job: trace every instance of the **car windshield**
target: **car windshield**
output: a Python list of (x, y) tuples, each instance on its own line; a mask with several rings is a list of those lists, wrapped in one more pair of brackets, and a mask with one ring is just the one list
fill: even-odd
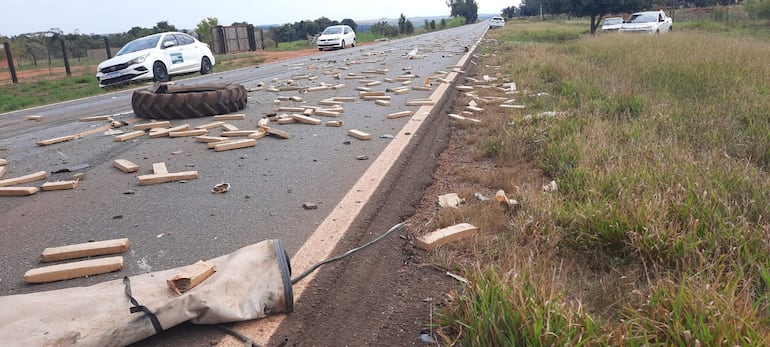
[(117, 56), (130, 53), (148, 49), (156, 47), (157, 44), (160, 38), (160, 35), (154, 35), (142, 38), (130, 42), (121, 48), (116, 54)]
[(329, 35), (342, 34), (342, 28), (340, 27), (330, 27), (326, 29), (325, 29), (323, 33), (323, 35)]
[(503, 18), (501, 17), (493, 17), (492, 20), (495, 21), (503, 21)]
[(621, 24), (622, 22), (623, 21), (619, 18), (608, 18), (610, 19), (606, 19), (604, 23), (606, 25), (612, 25)]
[(627, 22), (630, 23), (642, 23), (657, 22), (658, 18), (657, 14), (653, 13), (647, 13), (643, 14), (635, 14), (631, 16)]

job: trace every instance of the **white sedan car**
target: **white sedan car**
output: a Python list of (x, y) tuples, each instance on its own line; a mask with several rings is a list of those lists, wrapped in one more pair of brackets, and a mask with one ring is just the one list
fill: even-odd
[(203, 74), (211, 73), (216, 60), (208, 45), (187, 34), (179, 32), (166, 32), (148, 36), (131, 41), (121, 48), (114, 57), (103, 62), (98, 65), (96, 76), (101, 87), (141, 80), (168, 81), (172, 75), (196, 72)]
[(667, 16), (664, 11), (661, 10), (657, 11), (638, 12), (631, 15), (620, 27), (618, 31), (621, 33), (631, 32), (655, 34), (670, 32), (673, 28), (672, 18)]
[(317, 47), (319, 50), (323, 50), (327, 48), (336, 48), (343, 49), (348, 45), (355, 47), (356, 43), (356, 36), (354, 31), (349, 25), (336, 25), (334, 26), (327, 27), (317, 39)]
[(494, 16), (496, 17), (492, 17), (489, 22), (490, 28), (490, 29), (495, 28), (497, 28), (505, 26), (505, 21), (503, 17), (499, 16)]

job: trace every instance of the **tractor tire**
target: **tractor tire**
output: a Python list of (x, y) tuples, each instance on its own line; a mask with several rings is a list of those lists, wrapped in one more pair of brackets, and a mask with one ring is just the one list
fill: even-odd
[(150, 89), (135, 91), (132, 96), (132, 107), (135, 115), (142, 118), (161, 119), (182, 119), (204, 117), (234, 112), (244, 109), (247, 103), (247, 92), (244, 86), (237, 84), (209, 84), (186, 86), (170, 86), (158, 84)]

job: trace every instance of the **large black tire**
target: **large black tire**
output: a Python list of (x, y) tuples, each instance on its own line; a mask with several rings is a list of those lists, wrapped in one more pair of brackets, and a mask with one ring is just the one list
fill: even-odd
[(152, 89), (134, 91), (132, 98), (132, 107), (136, 116), (144, 118), (159, 119), (181, 119), (203, 117), (229, 113), (244, 109), (247, 103), (247, 92), (244, 86), (237, 84), (203, 84), (205, 85), (182, 86), (157, 86)]

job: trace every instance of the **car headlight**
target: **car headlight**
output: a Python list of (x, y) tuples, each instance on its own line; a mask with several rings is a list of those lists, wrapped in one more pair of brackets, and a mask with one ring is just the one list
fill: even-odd
[(149, 53), (148, 53), (141, 56), (135, 58), (127, 62), (128, 65), (140, 64), (144, 62), (149, 55)]

